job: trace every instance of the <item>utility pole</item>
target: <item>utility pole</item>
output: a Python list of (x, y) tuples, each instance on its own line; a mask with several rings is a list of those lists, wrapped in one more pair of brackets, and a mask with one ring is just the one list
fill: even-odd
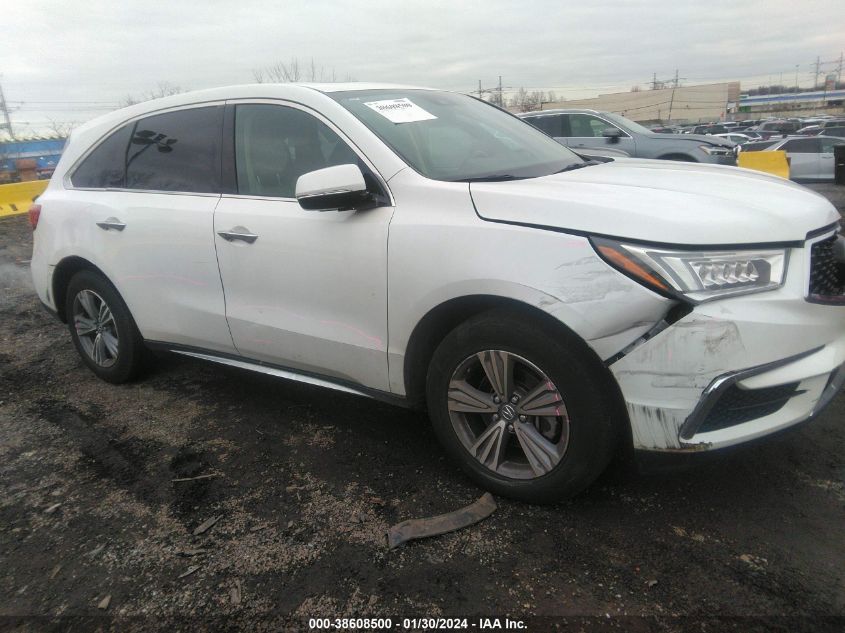
[(653, 72), (652, 89), (653, 91), (657, 89), (657, 85), (656, 72), (654, 74)]
[(10, 116), (10, 112), (4, 96), (1, 84), (0, 86), (0, 110), (3, 115), (5, 123), (0, 123), (0, 129), (5, 128), (7, 131), (11, 140), (15, 140)]
[(821, 61), (818, 55), (815, 64), (815, 76), (813, 88), (815, 91), (818, 87), (818, 79), (820, 72)]
[(502, 82), (502, 77), (498, 75), (498, 103), (499, 107), (504, 107), (503, 101)]
[(795, 81), (794, 88), (795, 86), (795, 91), (797, 94), (799, 87), (799, 81), (798, 76), (799, 64), (795, 64)]
[(672, 111), (675, 93), (676, 88), (677, 90), (679, 80), (678, 73), (678, 69), (676, 69), (675, 76), (673, 82), (673, 86), (670, 99), (669, 110), (667, 122), (671, 122)]

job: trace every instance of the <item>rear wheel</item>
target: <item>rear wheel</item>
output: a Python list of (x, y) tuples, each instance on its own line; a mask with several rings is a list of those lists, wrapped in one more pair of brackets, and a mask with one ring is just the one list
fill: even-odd
[(449, 334), (436, 350), (428, 374), (427, 395), (429, 412), (437, 434), (449, 453), (478, 484), (496, 493), (531, 502), (552, 502), (577, 494), (597, 477), (606, 466), (614, 449), (614, 436), (609, 404), (602, 396), (594, 364), (583, 344), (572, 336), (556, 337), (508, 310), (495, 310), (470, 320)]
[(66, 297), (66, 314), (73, 343), (85, 364), (98, 376), (104, 380), (114, 383), (126, 382), (137, 376), (144, 364), (146, 353), (141, 337), (127, 307), (112, 284), (100, 274), (88, 270), (77, 273), (70, 281)]

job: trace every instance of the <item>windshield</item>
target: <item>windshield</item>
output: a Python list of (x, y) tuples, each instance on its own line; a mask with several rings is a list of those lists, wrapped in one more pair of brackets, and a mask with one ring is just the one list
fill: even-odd
[(578, 156), (529, 124), (489, 104), (464, 95), (426, 90), (385, 89), (328, 93), (360, 120), (420, 174), (432, 179), (449, 181), (504, 180), (544, 176), (585, 163)]
[(615, 123), (631, 131), (642, 134), (653, 134), (653, 131), (625, 117), (618, 114), (606, 112), (602, 114)]

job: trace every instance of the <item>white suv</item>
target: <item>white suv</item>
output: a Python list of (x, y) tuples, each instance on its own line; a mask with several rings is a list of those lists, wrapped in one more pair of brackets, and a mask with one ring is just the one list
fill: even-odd
[(447, 452), (480, 484), (496, 493), (533, 501), (550, 501), (576, 493), (596, 478), (619, 446), (652, 451), (698, 451), (742, 443), (812, 417), (830, 400), (845, 380), (845, 280), (838, 214), (826, 199), (786, 180), (731, 167), (629, 159), (586, 161), (523, 121), (482, 101), (449, 92), (384, 85), (247, 85), (178, 95), (113, 112), (76, 130), (46, 191), (30, 213), (35, 232), (32, 271), (39, 298), (64, 321), (83, 360), (101, 379), (120, 383), (136, 376), (150, 347), (407, 405), (424, 405)]

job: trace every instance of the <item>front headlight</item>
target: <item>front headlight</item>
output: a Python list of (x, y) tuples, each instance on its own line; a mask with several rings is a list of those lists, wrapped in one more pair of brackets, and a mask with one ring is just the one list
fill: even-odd
[(593, 246), (603, 259), (621, 272), (661, 294), (675, 298), (681, 298), (697, 303), (727, 296), (775, 289), (783, 285), (788, 261), (788, 249), (735, 250), (676, 250), (663, 247), (623, 243), (603, 238), (590, 238)]
[(703, 151), (709, 155), (722, 156), (726, 156), (732, 154), (734, 149), (721, 146), (707, 145), (700, 145), (699, 148)]

